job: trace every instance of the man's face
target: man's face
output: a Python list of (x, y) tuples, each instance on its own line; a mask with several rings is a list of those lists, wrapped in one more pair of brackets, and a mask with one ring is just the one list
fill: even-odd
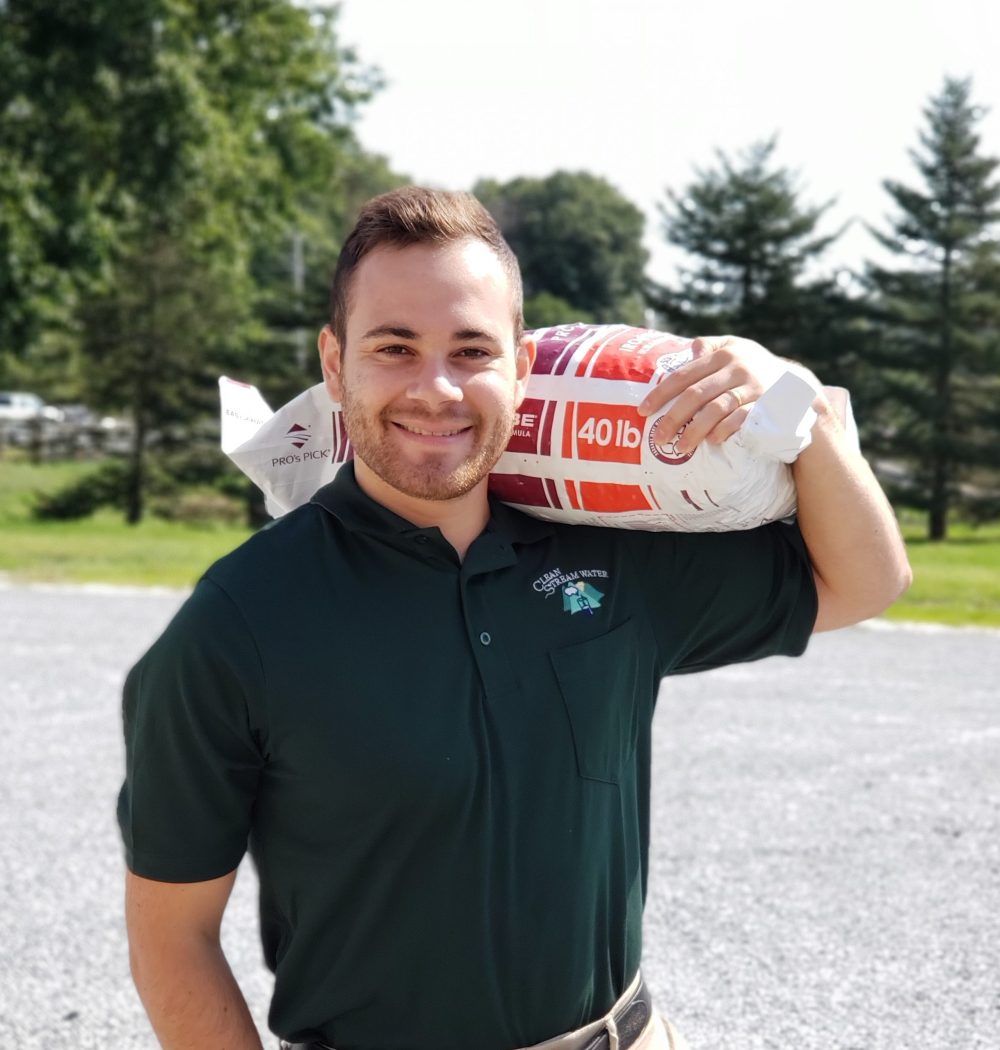
[(514, 343), (511, 285), (498, 258), (485, 243), (471, 239), (443, 246), (427, 245), (376, 249), (362, 260), (352, 280), (344, 348), (326, 328), (319, 341), (324, 374), (331, 397), (341, 402), (345, 424), (358, 460), (391, 488), (415, 499), (437, 501), (455, 499), (482, 485), (510, 439), (516, 409), (523, 398), (534, 346)]

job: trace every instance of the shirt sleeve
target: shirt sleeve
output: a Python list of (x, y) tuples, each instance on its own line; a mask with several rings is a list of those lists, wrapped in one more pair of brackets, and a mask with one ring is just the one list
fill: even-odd
[(246, 623), (228, 595), (209, 579), (202, 580), (160, 637), (128, 675), (124, 689), (123, 710), (127, 773), (118, 799), (118, 817), (128, 867), (138, 875), (166, 882), (192, 882), (220, 877), (237, 867), (246, 849), (258, 779), (263, 765), (259, 712), (264, 685), (259, 653)]
[(644, 592), (659, 650), (661, 676), (699, 671), (774, 655), (802, 655), (811, 635), (817, 612), (816, 588), (808, 555), (797, 524), (775, 523), (751, 530), (719, 533), (645, 533), (646, 550), (639, 549), (638, 582)]

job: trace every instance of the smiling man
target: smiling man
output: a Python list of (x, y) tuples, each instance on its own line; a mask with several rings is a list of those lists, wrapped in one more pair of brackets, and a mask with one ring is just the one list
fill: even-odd
[[(649, 1050), (683, 1045), (638, 975), (649, 840), (650, 733), (655, 700), (664, 676), (804, 650), (811, 633), (875, 615), (906, 587), (910, 574), (890, 507), (821, 396), (813, 442), (795, 466), (800, 522), (729, 534), (655, 534), (543, 523), (488, 499), (487, 475), (509, 439), (535, 351), (522, 333), (520, 280), (515, 259), (488, 214), (470, 196), (408, 188), (368, 202), (340, 255), (319, 352), (329, 393), (342, 404), (356, 459), (312, 499), (209, 569), (167, 630), (129, 675), (125, 691), (126, 777), (118, 807), (128, 866), (126, 906), (133, 977), (160, 1040), (166, 1048), (260, 1048), (260, 1038), (220, 947), (218, 928), (248, 842), (260, 877), (261, 936), (275, 983), (269, 1026), (288, 1044), (342, 1050)], [(647, 415), (677, 398), (661, 424), (685, 449), (735, 433), (763, 388), (740, 339), (707, 339), (695, 359), (647, 395)]]

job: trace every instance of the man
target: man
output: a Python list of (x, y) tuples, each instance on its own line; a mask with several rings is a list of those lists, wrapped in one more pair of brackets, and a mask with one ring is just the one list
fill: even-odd
[[(247, 839), (259, 872), (264, 955), (276, 978), (269, 1025), (283, 1040), (339, 1050), (510, 1050), (542, 1043), (558, 1049), (680, 1046), (653, 1012), (638, 976), (648, 846), (650, 723), (662, 676), (804, 649), (810, 632), (842, 626), (879, 612), (907, 586), (910, 574), (891, 510), (860, 456), (851, 451), (823, 397), (812, 444), (795, 465), (800, 528), (779, 524), (733, 534), (655, 534), (543, 523), (487, 499), (487, 475), (508, 441), (535, 352), (523, 335), (517, 263), (489, 216), (471, 197), (409, 188), (369, 201), (342, 251), (333, 283), (331, 321), (318, 342), (330, 396), (341, 403), (356, 459), (312, 499), (212, 567), (125, 685), (127, 773), (118, 808), (128, 865), (126, 906), (134, 981), (165, 1048), (254, 1048), (262, 1045), (219, 945), (220, 922)], [(701, 340), (697, 359), (662, 382), (641, 406), (647, 415), (678, 399), (659, 427), (664, 442), (683, 429), (681, 450), (734, 434), (762, 389), (739, 339)]]

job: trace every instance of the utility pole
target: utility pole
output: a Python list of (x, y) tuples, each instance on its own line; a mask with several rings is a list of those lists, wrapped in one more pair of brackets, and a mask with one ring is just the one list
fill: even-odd
[[(292, 279), (295, 302), (296, 314), (301, 322), (304, 305), (304, 294), (305, 270), (303, 249), (304, 239), (301, 231), (296, 230), (292, 236), (292, 252), (291, 259)], [(302, 372), (306, 371), (308, 358), (307, 335), (306, 329), (300, 323), (293, 335), (297, 363)]]

